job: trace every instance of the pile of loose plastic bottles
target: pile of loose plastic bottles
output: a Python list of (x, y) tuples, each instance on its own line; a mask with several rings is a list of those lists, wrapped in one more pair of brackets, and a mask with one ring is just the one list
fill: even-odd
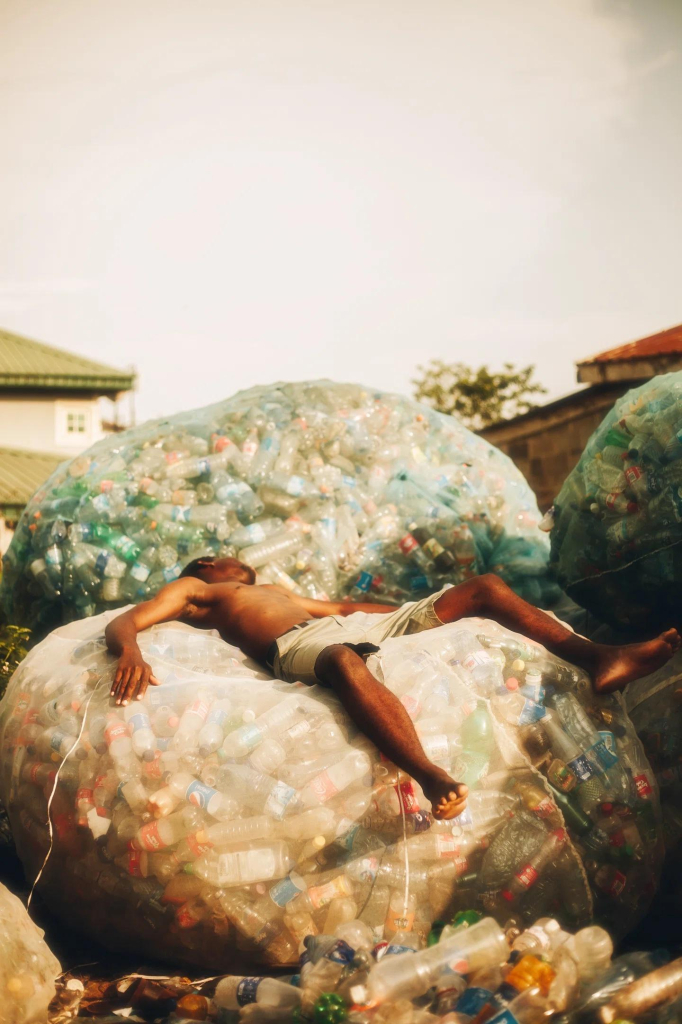
[(599, 926), (589, 926), (572, 935), (554, 918), (541, 918), (528, 928), (510, 918), (503, 930), (495, 920), (470, 910), (457, 913), (450, 923), (437, 922), (425, 941), (407, 930), (378, 943), (371, 929), (359, 920), (340, 925), (336, 936), (320, 935), (307, 939), (299, 974), (288, 978), (228, 976), (219, 980), (212, 999), (194, 997), (194, 1002), (210, 1019), (303, 1024), (440, 1024), (538, 1024), (551, 1018), (556, 1024), (628, 1024), (631, 1016), (642, 1024), (679, 1024), (682, 1007), (682, 960), (669, 962), (665, 951), (631, 953), (612, 959), (613, 947), (608, 933)]
[(42, 868), (42, 895), (65, 920), (114, 947), (219, 968), (258, 960), (281, 965), (296, 962), (305, 939), (355, 921), (385, 940), (424, 942), (434, 920), (472, 906), (505, 922), (511, 914), (528, 923), (547, 913), (574, 927), (596, 918), (616, 934), (625, 931), (645, 911), (656, 886), (661, 844), (656, 784), (618, 696), (595, 698), (586, 675), (487, 620), (472, 619), (386, 642), (367, 664), (399, 698), (413, 720), (429, 758), (471, 788), (468, 807), (458, 819), (436, 822), (417, 783), (398, 771), (353, 726), (329, 690), (276, 681), (215, 635), (176, 623), (140, 633), (140, 647), (161, 685), (149, 688), (144, 700), (115, 708), (108, 697), (116, 661), (106, 650), (102, 631), (112, 612), (61, 627), (33, 649), (14, 674), (0, 708), (0, 796), (7, 807), (18, 851), (30, 879)]
[(146, 598), (179, 575), (184, 564), (201, 555), (236, 555), (256, 568), (264, 579), (313, 598), (414, 599), (481, 572), (494, 571), (531, 602), (548, 607), (560, 594), (547, 577), (548, 541), (537, 528), (540, 517), (532, 490), (508, 458), (454, 420), (404, 398), (324, 381), (255, 388), (217, 405), (153, 422), (106, 439), (59, 468), (28, 504), (5, 560), (1, 597), (7, 620), (42, 629)]
[(682, 567), (682, 372), (656, 377), (620, 398), (590, 439), (578, 463), (567, 478), (555, 503), (551, 561), (559, 582), (577, 602), (590, 610), (597, 618), (618, 627), (633, 627), (639, 631), (677, 624), (679, 611), (679, 581)]
[(60, 964), (45, 943), (42, 930), (37, 927), (29, 917), (22, 903), (4, 885), (0, 884), (0, 1024), (29, 1024), (46, 1019), (48, 1005), (55, 993), (55, 979), (61, 971)]

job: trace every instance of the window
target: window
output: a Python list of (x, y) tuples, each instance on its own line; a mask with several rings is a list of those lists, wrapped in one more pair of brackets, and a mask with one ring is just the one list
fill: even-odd
[(87, 448), (97, 437), (96, 431), (98, 426), (96, 402), (69, 400), (58, 400), (55, 404), (55, 424), (54, 442), (57, 447), (67, 452), (73, 452)]
[(67, 434), (84, 434), (86, 431), (86, 418), (85, 413), (79, 412), (67, 412)]

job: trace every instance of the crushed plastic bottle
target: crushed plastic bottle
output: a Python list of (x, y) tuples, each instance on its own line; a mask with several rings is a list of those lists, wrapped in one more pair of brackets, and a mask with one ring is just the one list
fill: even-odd
[(682, 475), (682, 372), (657, 376), (618, 399), (591, 438), (555, 500), (551, 539), (551, 563), (566, 593), (600, 620), (618, 628), (650, 634), (678, 622), (678, 582), (682, 568)]
[(177, 577), (188, 560), (202, 556), (236, 555), (257, 569), (262, 579), (317, 599), (351, 597), (356, 600), (412, 600), (482, 572), (495, 571), (530, 602), (549, 607), (561, 594), (547, 574), (548, 539), (537, 529), (540, 517), (534, 496), (511, 460), (456, 421), (409, 400), (358, 386), (319, 381), (254, 388), (219, 404), (143, 425), (101, 441), (71, 462), (64, 462), (28, 503), (5, 559), (0, 600), (9, 621), (19, 622), (43, 633), (60, 623), (147, 598)]
[[(596, 697), (583, 674), (488, 620), (473, 619), (386, 641), (367, 665), (408, 707), (437, 764), (472, 787), (465, 812), (451, 821), (435, 821), (419, 785), (379, 754), (325, 688), (283, 684), (215, 635), (180, 623), (161, 624), (139, 634), (140, 649), (159, 680), (133, 708), (113, 709), (109, 695), (116, 660), (107, 652), (102, 633), (114, 611), (60, 627), (32, 650), (11, 679), (0, 707), (0, 789), (28, 878), (41, 874), (40, 894), (61, 917), (117, 948), (154, 950), (155, 957), (220, 969), (294, 964), (305, 943), (331, 931), (348, 945), (385, 942), (387, 962), (406, 949), (419, 957), (435, 920), (446, 921), (459, 911), (476, 910), (503, 923), (551, 917), (568, 929), (597, 920), (618, 936), (644, 913), (657, 884), (661, 847), (657, 787), (619, 696)], [(509, 693), (533, 702), (543, 715), (509, 714)], [(322, 995), (335, 968), (326, 968), (309, 1007)], [(566, 771), (574, 784), (567, 792), (553, 785)], [(50, 796), (52, 840), (46, 824)]]

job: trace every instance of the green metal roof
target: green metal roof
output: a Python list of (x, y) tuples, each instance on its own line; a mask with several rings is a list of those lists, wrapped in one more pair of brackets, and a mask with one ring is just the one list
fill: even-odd
[(74, 354), (0, 329), (0, 388), (35, 389), (83, 390), (103, 394), (131, 390), (136, 382), (134, 373), (119, 370)]
[(10, 448), (0, 448), (0, 513), (17, 512), (24, 507), (35, 492), (48, 478), (65, 457), (48, 453)]

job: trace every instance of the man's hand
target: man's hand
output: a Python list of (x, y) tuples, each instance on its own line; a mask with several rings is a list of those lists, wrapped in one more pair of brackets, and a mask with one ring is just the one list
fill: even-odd
[(135, 698), (142, 699), (149, 683), (159, 686), (159, 681), (154, 677), (151, 666), (144, 661), (138, 647), (134, 649), (124, 649), (119, 659), (111, 691), (111, 695), (117, 705), (127, 705), (129, 701)]

